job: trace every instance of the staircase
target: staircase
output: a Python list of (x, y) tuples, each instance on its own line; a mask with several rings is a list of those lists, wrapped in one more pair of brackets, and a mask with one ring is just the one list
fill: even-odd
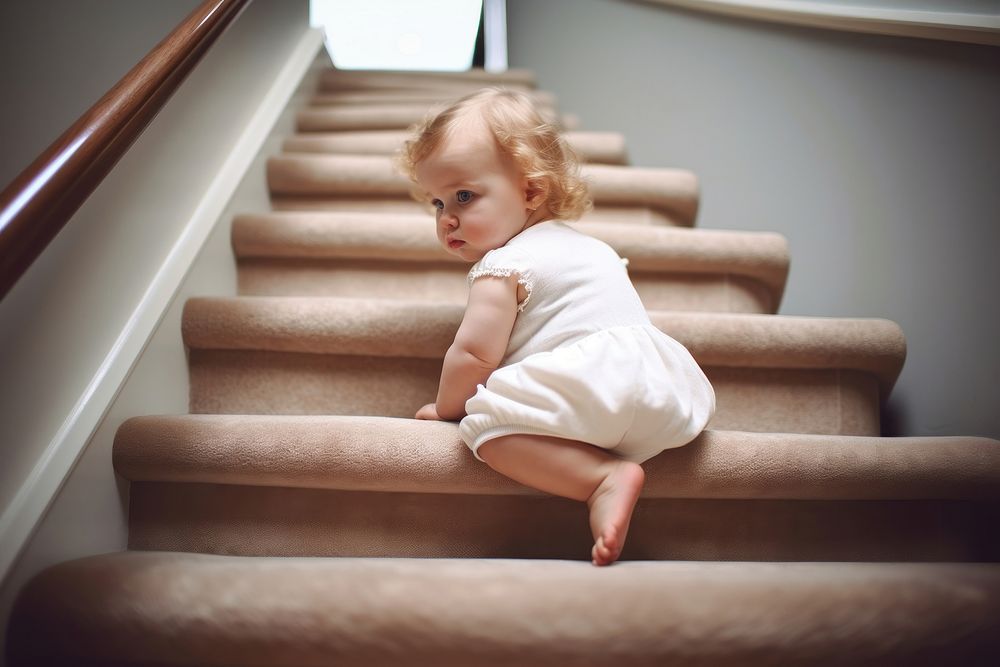
[(438, 248), (430, 216), (409, 198), (409, 183), (393, 170), (390, 154), (428, 106), (488, 83), (527, 89), (562, 122), (553, 97), (536, 90), (530, 73), (400, 74), (327, 72), (313, 104), (299, 113), (299, 132), (267, 166), (274, 211), (237, 216), (232, 239), (239, 272), (238, 296), (188, 300), (182, 321), (190, 374), (190, 415), (135, 416), (119, 428), (114, 449), (114, 469), (130, 483), (129, 551), (61, 563), (41, 573), (21, 593), (8, 631), (9, 664), (194, 665), (823, 665), (997, 664), (1000, 650), (1000, 442), (983, 438), (881, 438), (878, 412), (903, 366), (906, 343), (892, 321), (778, 316), (789, 260), (785, 240), (776, 234), (697, 230), (698, 180), (685, 170), (628, 166), (622, 137), (610, 132), (567, 131), (569, 140), (586, 161), (596, 208), (574, 226), (609, 243), (624, 257), (653, 323), (689, 347), (717, 390), (718, 411), (708, 430), (692, 443), (652, 458), (622, 561), (609, 568), (592, 567), (586, 507), (522, 487), (474, 460), (452, 423), (418, 422), (411, 415), (435, 395), (442, 358), (461, 320), (467, 267)]

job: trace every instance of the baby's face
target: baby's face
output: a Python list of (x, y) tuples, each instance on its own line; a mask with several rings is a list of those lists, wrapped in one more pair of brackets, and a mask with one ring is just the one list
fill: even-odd
[(512, 159), (502, 153), (493, 138), (483, 125), (469, 123), (459, 128), (416, 168), (417, 181), (435, 207), (438, 239), (447, 251), (469, 262), (479, 261), (489, 250), (501, 247), (525, 228), (533, 211), (529, 210), (527, 184)]

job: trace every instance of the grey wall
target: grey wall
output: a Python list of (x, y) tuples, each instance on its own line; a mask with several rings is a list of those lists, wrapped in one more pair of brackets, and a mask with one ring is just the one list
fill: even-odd
[(0, 189), (4, 188), (53, 141), (123, 76), (201, 2), (197, 0), (45, 0), (36, 2), (14, 1), (0, 2), (0, 88), (3, 100), (0, 106)]
[(562, 110), (577, 113), (585, 129), (623, 131), (634, 165), (687, 167), (698, 174), (703, 188), (699, 227), (777, 231), (788, 237), (792, 266), (781, 315), (883, 317), (899, 322), (908, 339), (908, 359), (883, 417), (887, 435), (986, 435), (1000, 439), (1000, 257), (1000, 48), (800, 28), (733, 19), (622, 0), (507, 0), (511, 66), (535, 69), (541, 86), (557, 94)]

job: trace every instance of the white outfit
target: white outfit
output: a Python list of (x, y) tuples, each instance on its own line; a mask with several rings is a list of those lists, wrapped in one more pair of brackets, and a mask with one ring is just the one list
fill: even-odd
[(653, 326), (629, 278), (623, 262), (608, 245), (554, 220), (530, 226), (500, 248), (488, 252), (469, 272), (469, 282), (484, 276), (516, 276), (528, 295), (520, 304), (503, 363), (466, 403), (467, 415), (460, 424), (460, 435), (478, 458), (478, 447), (491, 439), (512, 434), (540, 434), (581, 441), (601, 447), (626, 460), (642, 462), (666, 449), (687, 444), (703, 430), (715, 411), (715, 395), (711, 385), (686, 348)]

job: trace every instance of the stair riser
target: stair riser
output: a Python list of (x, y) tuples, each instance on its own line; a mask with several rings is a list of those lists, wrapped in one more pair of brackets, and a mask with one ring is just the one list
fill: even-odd
[[(420, 407), (435, 398), (442, 360), (393, 357), (330, 355), (259, 351), (192, 349), (190, 353), (190, 412), (204, 414), (286, 414), (375, 415), (411, 418)], [(827, 369), (797, 369), (729, 368), (708, 366), (704, 369), (717, 394), (717, 412), (708, 428), (729, 430), (847, 435), (879, 435), (878, 386), (874, 376), (858, 371)]]
[[(321, 556), (587, 559), (592, 542), (584, 504), (547, 496), (493, 496), (360, 492), (205, 484), (140, 483), (131, 484), (130, 549), (178, 551), (251, 556)], [(641, 499), (632, 520), (625, 560), (870, 561), (943, 561), (964, 562), (1000, 560), (1000, 537), (989, 528), (1000, 522), (1000, 503), (949, 501), (821, 501)]]
[[(432, 299), (438, 302), (465, 304), (468, 296), (465, 265), (361, 260), (242, 259), (238, 263), (238, 291), (241, 296), (329, 296), (358, 297), (361, 285), (367, 298)], [(703, 274), (630, 271), (630, 277), (647, 309), (770, 314), (776, 311), (778, 305), (767, 287), (749, 278), (726, 274)]]

